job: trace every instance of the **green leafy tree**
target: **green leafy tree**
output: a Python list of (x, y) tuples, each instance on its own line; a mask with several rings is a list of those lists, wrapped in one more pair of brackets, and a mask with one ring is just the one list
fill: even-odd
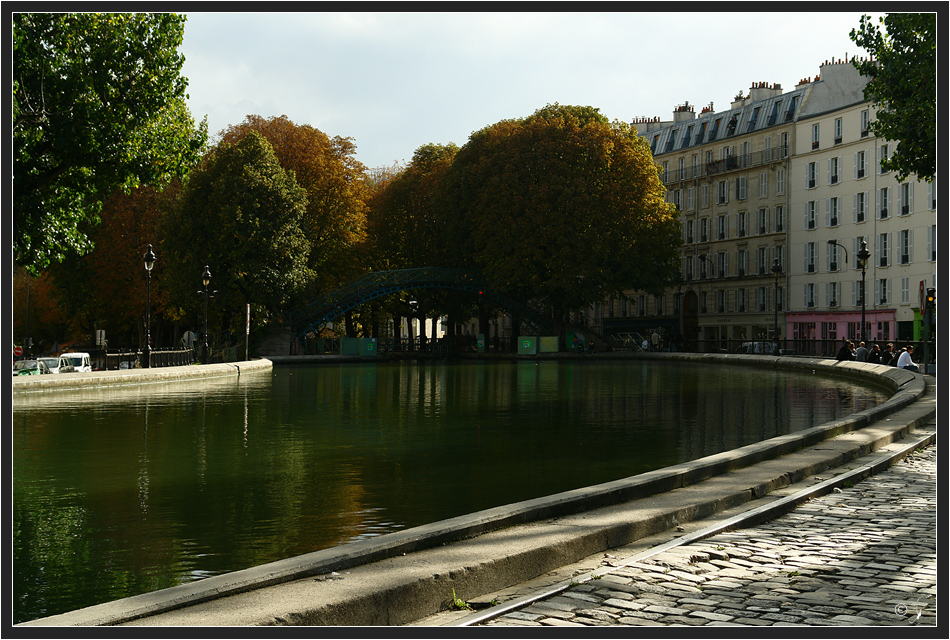
[[(368, 223), (368, 244), (372, 262), (376, 269), (385, 270), (443, 266), (444, 255), (458, 249), (457, 244), (450, 248), (438, 244), (449, 240), (439, 233), (436, 218), (435, 200), (440, 182), (459, 149), (454, 143), (444, 144), (426, 144), (416, 150), (409, 165), (376, 188), (369, 202)], [(405, 293), (393, 300), (387, 308), (394, 316), (417, 314), (424, 316), (449, 313), (454, 317), (461, 315), (464, 297), (435, 289), (424, 289)], [(414, 298), (417, 304), (410, 308), (406, 301)]]
[(21, 13), (13, 15), (13, 245), (15, 262), (36, 272), (72, 253), (85, 253), (92, 247), (88, 232), (98, 221), (102, 201), (117, 190), (145, 184), (162, 185), (175, 175), (181, 175), (196, 162), (207, 137), (206, 123), (196, 128), (185, 104), (187, 81), (179, 75), (184, 59), (177, 50), (182, 41), (185, 17), (172, 14)]
[(440, 239), (435, 218), (435, 199), (439, 183), (458, 151), (458, 147), (451, 143), (447, 145), (427, 144), (417, 149), (409, 165), (402, 171), (377, 189), (370, 200), (369, 225), (374, 261), (379, 269), (401, 269), (439, 265), (440, 252), (436, 246)]
[(625, 123), (611, 123), (594, 108), (554, 105), (549, 105), (526, 119), (506, 120), (474, 133), (456, 156), (441, 185), (440, 209), (442, 233), (459, 238), (465, 248), (452, 266), (480, 268), (492, 286), (504, 294), (544, 303), (558, 321), (570, 311), (604, 300), (629, 288), (659, 293), (679, 272), (677, 253), (681, 230), (673, 205), (664, 202), (665, 192), (647, 143)]
[(859, 28), (850, 31), (851, 40), (871, 53), (872, 60), (854, 60), (854, 64), (861, 74), (871, 78), (864, 91), (865, 98), (879, 109), (875, 118), (870, 124), (870, 129), (876, 136), (899, 143), (895, 152), (882, 163), (885, 169), (895, 171), (900, 182), (913, 173), (922, 180), (932, 181), (936, 172), (936, 13), (890, 13), (875, 24), (870, 16), (862, 16)]
[(235, 143), (252, 131), (257, 131), (269, 140), (283, 170), (294, 173), (298, 183), (307, 192), (307, 207), (301, 226), (311, 246), (308, 266), (317, 278), (308, 289), (309, 296), (331, 288), (361, 273), (366, 268), (355, 257), (355, 248), (364, 240), (366, 219), (365, 205), (368, 189), (364, 166), (354, 158), (356, 148), (350, 138), (332, 137), (309, 125), (297, 125), (285, 116), (267, 119), (253, 114), (243, 122), (222, 132), (221, 143)]
[(234, 145), (223, 144), (215, 148), (191, 174), (184, 188), (179, 206), (162, 220), (161, 254), (166, 262), (164, 277), (170, 300), (165, 312), (182, 318), (200, 307), (201, 299), (197, 295), (204, 266), (208, 265), (212, 275), (211, 288), (217, 290), (212, 311), (223, 329), (238, 329), (245, 304), (253, 304), (255, 316), (263, 321), (276, 318), (308, 278), (307, 264), (309, 245), (300, 226), (306, 209), (306, 194), (293, 177), (282, 169), (269, 142), (259, 133), (252, 131)]

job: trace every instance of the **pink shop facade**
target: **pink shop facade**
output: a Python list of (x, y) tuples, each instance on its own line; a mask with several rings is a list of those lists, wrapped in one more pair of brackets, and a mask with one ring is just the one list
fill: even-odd
[[(785, 335), (794, 340), (815, 340), (824, 341), (831, 340), (838, 341), (847, 339), (856, 342), (861, 339), (861, 310), (827, 313), (803, 312), (790, 312), (785, 315), (786, 327)], [(865, 311), (866, 337), (872, 342), (885, 342), (897, 340), (897, 324), (895, 309), (874, 309)]]

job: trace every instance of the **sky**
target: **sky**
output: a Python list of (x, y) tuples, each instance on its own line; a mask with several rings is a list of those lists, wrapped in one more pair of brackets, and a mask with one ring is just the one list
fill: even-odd
[(670, 120), (674, 108), (687, 102), (696, 106), (696, 114), (712, 101), (715, 111), (727, 110), (735, 96), (757, 82), (778, 83), (788, 92), (802, 79), (815, 77), (823, 61), (868, 55), (849, 39), (849, 31), (859, 25), (861, 13), (784, 12), (778, 13), (498, 12), (384, 13), (367, 11), (344, 13), (188, 13), (182, 49), (185, 59), (182, 75), (189, 79), (189, 107), (196, 122), (207, 116), (211, 136), (253, 114), (267, 118), (284, 115), (299, 125), (309, 124), (330, 136), (351, 137), (357, 148), (356, 158), (371, 169), (410, 161), (416, 148), (429, 143), (464, 145), (473, 132), (505, 119), (526, 117), (548, 104), (594, 106), (610, 120), (632, 121), (642, 117)]

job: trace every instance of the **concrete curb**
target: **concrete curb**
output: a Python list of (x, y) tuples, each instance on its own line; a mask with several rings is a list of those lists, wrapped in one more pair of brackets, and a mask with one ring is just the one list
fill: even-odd
[(496, 618), (567, 590), (576, 584), (584, 583), (680, 546), (691, 544), (730, 530), (752, 527), (784, 515), (803, 503), (826, 494), (849, 483), (858, 482), (883, 471), (917, 449), (932, 445), (936, 439), (936, 433), (929, 433), (900, 448), (895, 452), (879, 455), (874, 461), (793, 494), (682, 536), (626, 558), (622, 561), (570, 579), (527, 596), (501, 604), (444, 625), (456, 627), (473, 626)]
[[(483, 594), (530, 578), (599, 551), (668, 529), (675, 523), (706, 517), (865, 454), (901, 437), (935, 417), (935, 401), (917, 403), (927, 391), (926, 379), (918, 374), (877, 365), (782, 357), (675, 354), (652, 354), (645, 356), (763, 366), (801, 368), (861, 378), (887, 387), (896, 393), (884, 404), (829, 424), (626, 479), (499, 507), (375, 538), (29, 622), (23, 625), (115, 625), (155, 616), (145, 624), (400, 624), (438, 612), (452, 583)], [(338, 586), (328, 592), (311, 578), (358, 567), (362, 576), (375, 571), (363, 593)], [(210, 611), (230, 608), (223, 600), (242, 593), (253, 599), (276, 599), (277, 604), (250, 615), (246, 606), (222, 619), (208, 618)], [(532, 530), (530, 546), (515, 554), (511, 545), (469, 553), (526, 527)], [(273, 606), (292, 612), (304, 591), (310, 596), (290, 618), (275, 614)], [(419, 576), (418, 563), (438, 565), (442, 569)], [(404, 567), (401, 573), (379, 576), (380, 566)], [(468, 559), (458, 566), (448, 549)], [(159, 615), (188, 607), (181, 617)], [(406, 565), (406, 554), (412, 553), (414, 565)], [(643, 503), (664, 503), (659, 507), (644, 507)], [(565, 522), (571, 522), (569, 535), (564, 533)], [(556, 529), (545, 532), (545, 520)], [(613, 513), (621, 518), (606, 525)], [(821, 442), (823, 447), (802, 451)]]
[(21, 376), (13, 379), (13, 393), (19, 393), (81, 389), (177, 381), (191, 379), (239, 376), (244, 373), (268, 370), (272, 369), (274, 363), (266, 358), (247, 361), (144, 369), (74, 373), (39, 376)]

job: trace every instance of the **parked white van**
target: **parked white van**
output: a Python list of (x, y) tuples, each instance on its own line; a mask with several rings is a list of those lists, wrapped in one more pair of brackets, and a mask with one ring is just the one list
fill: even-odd
[(67, 359), (73, 367), (75, 372), (88, 372), (92, 371), (90, 355), (88, 353), (80, 352), (74, 352), (70, 353), (64, 353), (60, 356)]

